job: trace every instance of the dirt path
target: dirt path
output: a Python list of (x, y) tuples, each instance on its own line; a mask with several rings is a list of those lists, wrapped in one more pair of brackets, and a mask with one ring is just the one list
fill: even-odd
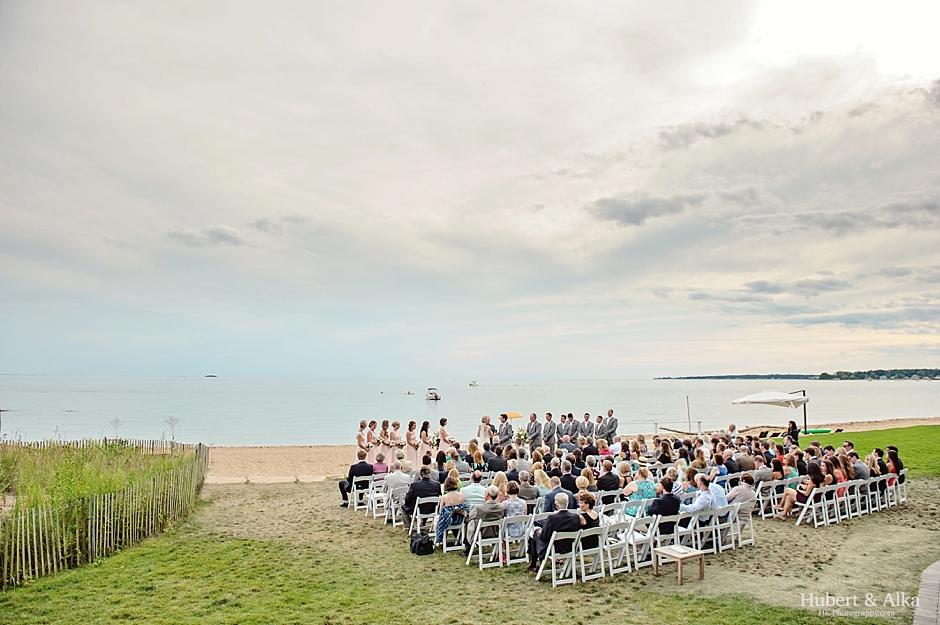
[[(771, 520), (756, 520), (757, 545), (707, 557), (706, 584), (690, 583), (678, 588), (672, 574), (654, 578), (649, 568), (615, 578), (608, 583), (669, 593), (699, 593), (709, 595), (744, 594), (772, 604), (799, 608), (801, 593), (845, 595), (873, 593), (882, 599), (887, 592), (915, 593), (921, 571), (940, 557), (940, 478), (910, 480), (909, 501), (905, 506), (820, 529)], [(227, 538), (282, 540), (298, 544), (317, 543), (339, 553), (364, 553), (376, 542), (399, 544), (401, 552), (407, 554), (407, 539), (404, 532), (338, 506), (339, 495), (333, 479), (315, 483), (268, 484), (207, 484), (203, 492), (204, 505), (193, 519), (196, 532)], [(430, 571), (444, 563), (459, 570), (463, 565), (456, 554), (436, 554), (434, 559), (423, 560)], [(544, 591), (518, 566), (510, 573), (522, 588), (538, 593)], [(897, 618), (910, 621), (910, 611), (898, 610)]]

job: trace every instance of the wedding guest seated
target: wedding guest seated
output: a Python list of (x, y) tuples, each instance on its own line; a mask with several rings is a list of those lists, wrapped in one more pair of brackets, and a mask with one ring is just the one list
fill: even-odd
[(494, 475), (493, 479), (492, 486), (497, 488), (499, 493), (497, 500), (499, 503), (503, 503), (508, 495), (508, 486), (509, 482), (505, 473), (500, 471)]
[[(588, 530), (596, 528), (600, 526), (600, 516), (594, 509), (596, 502), (596, 497), (591, 492), (582, 491), (577, 496), (579, 507), (580, 529), (584, 530)], [(584, 538), (581, 542), (581, 546), (585, 549), (592, 549), (597, 547), (599, 543), (599, 536), (590, 536)], [(579, 477), (578, 479), (584, 479)]]
[(545, 472), (548, 474), (550, 478), (561, 477), (562, 473), (560, 466), (560, 462), (557, 457), (553, 457), (549, 464), (549, 470)]
[(754, 458), (748, 453), (748, 449), (746, 445), (739, 446), (739, 452), (733, 457), (738, 465), (740, 471), (745, 472), (754, 471), (755, 467)]
[(551, 480), (546, 472), (540, 469), (535, 469), (532, 474), (535, 476), (535, 487), (538, 488), (539, 493), (539, 497), (543, 497), (552, 491), (552, 487)]
[(575, 490), (573, 491), (576, 495), (582, 491), (586, 491), (588, 484), (588, 480), (583, 476), (578, 476), (575, 481)]
[(755, 482), (754, 477), (750, 474), (745, 473), (741, 477), (739, 483), (727, 495), (727, 504), (740, 503), (739, 514), (740, 520), (744, 523), (749, 522), (753, 506), (753, 502), (758, 498), (754, 486)]
[(598, 449), (595, 444), (594, 438), (589, 436), (586, 440), (586, 445), (582, 448), (582, 452), (585, 457), (598, 456)]
[[(648, 499), (653, 499), (656, 495), (656, 485), (651, 481), (649, 472), (646, 467), (641, 466), (637, 471), (632, 482), (627, 485), (623, 490), (623, 497), (628, 501), (632, 501)], [(628, 514), (634, 515), (640, 510), (636, 506), (625, 510)]]
[(384, 474), (388, 472), (389, 467), (385, 462), (385, 454), (381, 452), (376, 454), (376, 462), (372, 465), (373, 469), (373, 474)]
[(545, 495), (542, 510), (544, 512), (551, 512), (555, 511), (555, 497), (559, 494), (565, 494), (567, 497), (567, 501), (570, 507), (574, 509), (575, 503), (574, 498), (574, 494), (562, 488), (560, 478), (556, 477), (552, 477), (550, 480), (550, 484), (552, 488), (551, 492)]
[(470, 510), (458, 488), (457, 480), (452, 476), (448, 476), (445, 480), (443, 487), (444, 493), (440, 501), (440, 510), (438, 516), (435, 535), (435, 544), (443, 544), (445, 535), (451, 525), (458, 525), (463, 523)]
[(508, 462), (508, 471), (506, 471), (505, 476), (509, 482), (518, 482), (519, 478), (518, 465), (518, 461), (511, 458)]
[(618, 481), (619, 485), (618, 488), (624, 488), (632, 481), (633, 477), (631, 471), (632, 466), (630, 461), (622, 461), (617, 466)]
[(471, 472), (470, 464), (460, 455), (459, 443), (455, 443), (455, 448), (457, 451), (457, 455), (454, 459), (454, 463), (455, 467), (460, 474), (466, 474)]
[(346, 480), (339, 482), (339, 488), (343, 501), (339, 506), (344, 508), (348, 507), (348, 494), (353, 488), (354, 478), (358, 477), (369, 476), (373, 474), (373, 466), (366, 462), (367, 452), (360, 449), (357, 453), (358, 462), (350, 466)]
[[(602, 499), (602, 503), (607, 504), (612, 502), (603, 497), (603, 492), (618, 490), (620, 487), (620, 481), (617, 474), (613, 470), (613, 463), (609, 460), (604, 460), (602, 464), (602, 470), (600, 475), (596, 480), (597, 491), (601, 493)], [(591, 471), (590, 466), (585, 469)]]
[(593, 473), (589, 469), (585, 468), (581, 472), (580, 476), (585, 478), (587, 481), (587, 485), (585, 489), (589, 492), (597, 492), (598, 490), (595, 479)]
[(695, 474), (695, 483), (698, 489), (698, 494), (694, 501), (690, 504), (680, 504), (680, 512), (694, 513), (704, 510), (714, 509), (716, 506), (714, 496), (709, 487), (710, 483), (707, 476), (703, 474)]
[[(431, 468), (423, 466), (420, 470), (420, 479), (411, 483), (402, 506), (402, 511), (406, 520), (406, 527), (410, 524), (411, 518), (415, 512), (416, 501), (418, 498), (431, 497), (439, 497), (441, 494), (441, 484), (437, 481), (431, 479)], [(431, 514), (437, 507), (437, 503), (424, 503), (420, 509), (421, 514)]]
[(566, 452), (570, 452), (575, 451), (576, 447), (571, 441), (569, 435), (562, 436), (562, 441), (559, 446), (559, 448), (565, 450)]
[[(657, 497), (652, 501), (647, 511), (648, 516), (673, 516), (679, 514), (680, 501), (673, 491), (674, 484), (672, 479), (667, 476), (662, 478), (656, 487), (656, 493)], [(660, 532), (665, 535), (673, 533), (675, 523), (671, 522), (666, 522), (659, 525)]]
[(490, 471), (496, 472), (501, 471), (505, 472), (508, 468), (507, 459), (501, 455), (503, 450), (501, 447), (496, 447), (495, 451), (497, 455), (492, 456), (487, 462)]
[[(552, 535), (556, 532), (575, 532), (581, 529), (581, 517), (569, 509), (573, 503), (568, 493), (558, 492), (552, 499), (552, 510), (558, 511), (536, 523), (537, 526), (529, 540), (530, 565), (528, 570), (533, 573), (538, 571), (539, 562), (544, 559)], [(569, 553), (574, 545), (572, 540), (557, 542), (555, 546), (557, 553)], [(555, 481), (559, 478), (551, 478)]]
[(410, 473), (413, 469), (412, 463), (405, 458), (405, 452), (399, 448), (395, 453), (395, 457), (401, 464), (401, 470), (406, 473)]
[(401, 461), (397, 460), (393, 462), (391, 467), (392, 471), (385, 478), (383, 485), (385, 492), (389, 492), (394, 488), (400, 486), (407, 486), (411, 484), (412, 480), (409, 474), (404, 472)]
[(821, 486), (825, 483), (825, 477), (818, 463), (810, 463), (807, 468), (808, 472), (807, 477), (795, 488), (786, 488), (783, 495), (781, 502), (775, 509), (781, 512), (775, 517), (785, 521), (795, 503), (805, 504), (812, 495), (813, 490)]
[(533, 479), (532, 475), (527, 471), (519, 471), (519, 497), (524, 500), (531, 501), (539, 498), (539, 492), (535, 485), (532, 483)]
[(490, 458), (496, 455), (491, 451), (491, 447), (489, 442), (483, 442), (483, 450), (482, 455), (484, 462), (488, 462)]
[(561, 463), (561, 472), (560, 479), (562, 488), (571, 492), (577, 492), (575, 481), (575, 476), (571, 474), (572, 464), (566, 460)]
[[(520, 491), (520, 485), (514, 481), (508, 483), (507, 492), (508, 496), (503, 503), (504, 509), (504, 513), (506, 517), (527, 515), (527, 506), (524, 500), (519, 497)], [(509, 536), (515, 538), (523, 535), (526, 527), (526, 523), (514, 523), (506, 526), (506, 531)]]
[(753, 475), (756, 484), (760, 484), (762, 482), (768, 482), (773, 480), (772, 470), (766, 466), (765, 457), (760, 454), (756, 454), (753, 458), (755, 469), (750, 473)]
[(517, 469), (521, 472), (526, 471), (531, 473), (532, 469), (532, 461), (528, 457), (528, 451), (524, 448), (519, 448), (517, 451)]
[(483, 504), (485, 500), (485, 487), (481, 485), (482, 479), (482, 473), (479, 471), (474, 471), (471, 476), (471, 483), (465, 486), (461, 490), (465, 501), (471, 508), (475, 506)]
[(681, 497), (684, 491), (683, 490), (682, 482), (679, 478), (679, 473), (675, 467), (669, 467), (666, 472), (664, 477), (667, 477), (673, 482), (672, 491), (677, 497)]
[(848, 457), (852, 463), (855, 479), (860, 479), (865, 480), (869, 479), (871, 475), (869, 470), (865, 463), (861, 461), (857, 452), (853, 450), (848, 453)]
[[(481, 505), (476, 506), (471, 509), (468, 519), (464, 556), (469, 555), (470, 542), (473, 538), (476, 531), (476, 524), (482, 521), (492, 521), (502, 519), (505, 515), (505, 510), (503, 505), (497, 501), (500, 493), (496, 487), (492, 485), (486, 488), (485, 497), (485, 502)], [(497, 527), (486, 528), (481, 534), (485, 538), (490, 538), (494, 537), (498, 534), (499, 528)]]

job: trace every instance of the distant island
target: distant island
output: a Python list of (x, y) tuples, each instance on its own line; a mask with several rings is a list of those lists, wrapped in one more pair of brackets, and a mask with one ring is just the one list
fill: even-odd
[(762, 379), (795, 380), (805, 379), (814, 380), (914, 380), (926, 379), (940, 380), (940, 369), (878, 369), (880, 370), (856, 371), (838, 371), (832, 374), (825, 372), (818, 374), (735, 374), (704, 376), (691, 376), (661, 377), (653, 378), (659, 380), (726, 380), (730, 379), (753, 380)]

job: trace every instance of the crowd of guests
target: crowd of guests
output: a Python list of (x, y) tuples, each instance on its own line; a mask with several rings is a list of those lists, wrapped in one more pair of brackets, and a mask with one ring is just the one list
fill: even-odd
[[(650, 501), (646, 513), (667, 516), (756, 501), (759, 483), (801, 477), (798, 487), (785, 489), (777, 512), (784, 520), (796, 502), (806, 502), (816, 487), (892, 473), (898, 475), (903, 467), (896, 447), (877, 448), (862, 456), (847, 439), (839, 449), (813, 442), (801, 449), (798, 429), (792, 421), (782, 444), (738, 434), (734, 425), (710, 436), (671, 437), (618, 436), (612, 410), (592, 423), (592, 434), (583, 435), (577, 422), (571, 430), (568, 416), (563, 414), (564, 434), (558, 435), (561, 423), (552, 428), (553, 437), (535, 439), (506, 432), (505, 414), (501, 416), (501, 429), (491, 428), (487, 417), (466, 447), (449, 438), (445, 448), (429, 449), (414, 462), (401, 446), (390, 446), (391, 459), (381, 450), (370, 459), (368, 449), (358, 449), (358, 462), (351, 466), (346, 480), (339, 484), (345, 508), (356, 477), (385, 474), (383, 489), (408, 488), (400, 509), (408, 520), (416, 511), (419, 497), (441, 497), (440, 505), (433, 504), (421, 514), (438, 513), (435, 537), (440, 544), (453, 523), (467, 522), (466, 541), (472, 538), (476, 523), (531, 513), (541, 499), (540, 511), (554, 514), (543, 520), (530, 539), (530, 567), (537, 567), (554, 532), (598, 527), (597, 504), (642, 500)], [(521, 523), (506, 528), (510, 536), (521, 536), (526, 527)], [(749, 521), (752, 505), (740, 507), (741, 521)], [(492, 483), (484, 487), (484, 476), (492, 476)], [(690, 503), (680, 503), (689, 494), (695, 494)], [(611, 440), (592, 435), (599, 430)], [(533, 413), (528, 426), (537, 422)], [(625, 510), (637, 514), (635, 506)], [(553, 423), (549, 413), (545, 423)]]

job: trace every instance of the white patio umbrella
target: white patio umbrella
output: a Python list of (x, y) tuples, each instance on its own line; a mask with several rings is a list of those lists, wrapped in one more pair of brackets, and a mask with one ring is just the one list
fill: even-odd
[(807, 433), (808, 425), (806, 405), (810, 399), (806, 396), (805, 390), (798, 391), (791, 393), (785, 393), (772, 390), (766, 390), (761, 392), (737, 399), (732, 401), (732, 404), (759, 404), (772, 405), (784, 407), (797, 408), (803, 405), (804, 419), (804, 433)]

